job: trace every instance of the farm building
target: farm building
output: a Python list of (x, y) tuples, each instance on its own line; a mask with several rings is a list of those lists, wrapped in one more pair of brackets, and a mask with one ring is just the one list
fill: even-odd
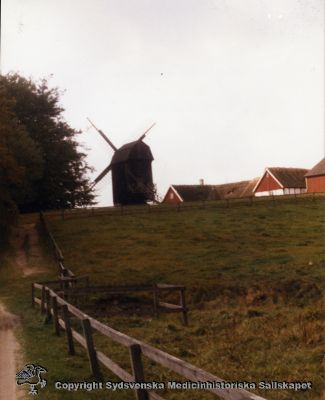
[(325, 192), (325, 158), (323, 158), (320, 162), (313, 167), (305, 176), (306, 180), (306, 186), (307, 192)]
[(256, 178), (249, 181), (243, 181), (218, 185), (207, 185), (203, 184), (197, 185), (171, 185), (168, 190), (163, 200), (163, 203), (174, 204), (185, 202), (204, 201), (248, 197), (253, 196), (253, 189), (258, 179)]
[(253, 189), (255, 186), (259, 178), (255, 178), (251, 180), (229, 183), (218, 185), (215, 186), (216, 190), (218, 193), (220, 199), (225, 199), (250, 197), (254, 196)]
[(285, 195), (288, 194), (297, 194), (306, 192), (305, 176), (308, 171), (307, 169), (297, 168), (266, 168), (263, 174), (256, 184), (253, 190), (255, 196)]
[(185, 201), (188, 202), (199, 201), (214, 200), (218, 199), (217, 194), (214, 189), (214, 185), (171, 185), (168, 189), (162, 203), (175, 204), (181, 203)]

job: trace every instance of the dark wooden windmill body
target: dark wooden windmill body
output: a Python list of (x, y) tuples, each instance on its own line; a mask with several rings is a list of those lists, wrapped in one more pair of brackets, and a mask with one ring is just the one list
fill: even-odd
[(112, 169), (113, 197), (114, 204), (142, 204), (149, 200), (153, 200), (150, 191), (152, 191), (153, 185), (152, 169), (151, 165), (153, 158), (150, 148), (147, 144), (143, 143), (141, 139), (137, 141), (126, 144), (116, 151), (111, 161)]
[(126, 144), (117, 149), (101, 130), (99, 130), (92, 124), (113, 149), (114, 153), (111, 162), (95, 180), (94, 185), (102, 179), (112, 170), (113, 201), (114, 205), (143, 204), (149, 201), (155, 201), (155, 193), (152, 172), (152, 165), (153, 157), (149, 146), (143, 142), (145, 135), (153, 126), (153, 125), (137, 140)]

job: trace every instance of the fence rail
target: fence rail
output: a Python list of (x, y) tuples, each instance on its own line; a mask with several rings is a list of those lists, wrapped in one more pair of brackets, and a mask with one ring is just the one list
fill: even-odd
[[(91, 317), (61, 297), (47, 285), (57, 285), (60, 292), (65, 296), (89, 293), (93, 291), (106, 293), (147, 290), (153, 290), (154, 311), (158, 315), (160, 307), (171, 312), (183, 312), (183, 323), (187, 325), (187, 309), (185, 301), (185, 286), (181, 285), (160, 284), (150, 285), (89, 287), (89, 276), (75, 276), (73, 272), (65, 267), (63, 254), (49, 228), (45, 217), (41, 212), (40, 219), (43, 229), (48, 236), (53, 247), (55, 259), (59, 269), (59, 279), (32, 284), (32, 306), (39, 305), (41, 312), (46, 315), (48, 321), (52, 320), (55, 332), (59, 336), (62, 330), (66, 333), (68, 352), (71, 356), (75, 354), (75, 342), (79, 343), (87, 352), (91, 371), (95, 377), (100, 377), (100, 364), (124, 381), (140, 383), (145, 381), (144, 368), (142, 360), (142, 356), (146, 357), (152, 361), (192, 381), (222, 382), (223, 380), (173, 356), (131, 337), (112, 328)], [(94, 346), (92, 335), (92, 329), (129, 349), (132, 374), (125, 370), (102, 352), (97, 350)], [(213, 389), (206, 389), (226, 400), (266, 400), (261, 397), (241, 389)], [(165, 400), (160, 395), (152, 391), (141, 389), (135, 389), (135, 396), (137, 400)], [(180, 305), (164, 302), (159, 299), (159, 292), (165, 292), (180, 291)], [(72, 328), (71, 321), (72, 316), (76, 317), (82, 324), (83, 335)], [(86, 286), (77, 288), (75, 285), (80, 282), (85, 282)], [(41, 297), (36, 296), (36, 290), (41, 291)]]
[(255, 197), (256, 196), (237, 198), (230, 198), (217, 200), (213, 200), (190, 202), (185, 202), (177, 204), (165, 204), (134, 206), (131, 205), (127, 206), (81, 208), (79, 209), (64, 209), (57, 211), (50, 211), (43, 214), (48, 218), (59, 219), (81, 218), (85, 217), (104, 216), (136, 215), (138, 214), (153, 213), (157, 214), (167, 212), (181, 212), (189, 210), (198, 209), (218, 208), (223, 209), (232, 208), (238, 206), (253, 206), (261, 204), (269, 204), (274, 206), (281, 201), (298, 201), (301, 199), (306, 199), (314, 202), (325, 197), (323, 193), (303, 193), (290, 195)]
[[(185, 299), (185, 286), (181, 285), (167, 284), (139, 285), (117, 286), (90, 286), (88, 276), (81, 276), (77, 277), (72, 271), (64, 266), (64, 259), (63, 254), (49, 228), (45, 217), (43, 213), (40, 213), (40, 220), (42, 227), (49, 239), (53, 248), (55, 261), (57, 262), (59, 273), (60, 288), (64, 298), (72, 296), (72, 297), (76, 297), (94, 293), (104, 293), (111, 294), (124, 293), (138, 291), (153, 291), (153, 304), (155, 317), (159, 315), (159, 310), (162, 309), (166, 312), (182, 312), (184, 326), (188, 324), (188, 310)], [(171, 292), (178, 291), (179, 293), (180, 304), (173, 304), (165, 302), (159, 300), (159, 293), (165, 291)], [(86, 287), (76, 287), (77, 283), (81, 282), (86, 281)], [(47, 281), (47, 283), (55, 283), (59, 281)]]
[(64, 259), (63, 254), (56, 241), (48, 226), (48, 224), (44, 215), (41, 211), (39, 215), (41, 225), (45, 233), (48, 237), (53, 248), (55, 261), (57, 262), (60, 276), (61, 278), (66, 277), (75, 277), (74, 273), (69, 269), (64, 266)]
[[(159, 316), (159, 310), (163, 308), (165, 312), (178, 312), (182, 313), (184, 326), (188, 324), (188, 309), (186, 305), (185, 294), (186, 287), (182, 285), (161, 284), (145, 285), (94, 286), (90, 286), (89, 283), (88, 277), (78, 277), (80, 278), (63, 279), (60, 284), (60, 291), (58, 294), (62, 295), (64, 299), (76, 299), (79, 297), (86, 297), (92, 294), (103, 294), (110, 295), (123, 294), (133, 292), (152, 292), (153, 298), (153, 309), (155, 316)], [(179, 296), (179, 304), (168, 303), (160, 300), (159, 296), (161, 292), (178, 292)], [(87, 286), (81, 287), (70, 287), (66, 284), (70, 282), (73, 283), (84, 280), (85, 280)], [(50, 282), (51, 284), (58, 281)]]
[[(52, 321), (56, 335), (60, 336), (62, 330), (65, 330), (69, 354), (74, 356), (75, 352), (74, 341), (78, 342), (87, 352), (91, 371), (95, 377), (100, 378), (100, 364), (111, 371), (123, 381), (141, 383), (145, 381), (144, 366), (142, 360), (142, 356), (146, 357), (152, 361), (194, 382), (224, 382), (224, 380), (154, 347), (120, 332), (102, 323), (83, 312), (59, 296), (54, 290), (42, 283), (32, 283), (32, 306), (40, 305), (41, 313), (46, 314), (47, 320)], [(92, 330), (94, 330), (129, 349), (130, 359), (132, 374), (121, 367), (105, 354), (95, 348), (92, 335)], [(226, 389), (208, 388), (207, 391), (217, 395), (221, 398), (227, 400), (265, 400), (265, 399), (242, 389)], [(165, 400), (161, 396), (154, 392), (140, 388), (135, 389), (135, 398), (138, 400)], [(71, 316), (76, 317), (81, 323), (83, 330), (83, 334), (81, 334), (71, 327)], [(36, 290), (42, 291), (40, 297), (36, 297)]]

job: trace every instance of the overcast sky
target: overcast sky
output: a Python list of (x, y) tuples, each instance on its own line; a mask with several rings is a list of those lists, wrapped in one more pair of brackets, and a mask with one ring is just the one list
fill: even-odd
[[(153, 177), (162, 196), (170, 184), (196, 184), (201, 177), (208, 183), (215, 184), (252, 178), (260, 175), (267, 166), (281, 166), (310, 168), (324, 156), (324, 0), (6, 0), (2, 0), (2, 46), (1, 63), (2, 73), (17, 71), (27, 77), (38, 79), (52, 75), (50, 84), (67, 90), (62, 98), (66, 119), (72, 127), (84, 130), (78, 141), (87, 147), (88, 161), (95, 169), (94, 177), (111, 162), (112, 150), (94, 130), (90, 129), (86, 117), (90, 117), (109, 137), (117, 147), (138, 138), (153, 122), (157, 123), (145, 140), (154, 154)], [(108, 175), (97, 187), (100, 205), (107, 205), (112, 203), (112, 176)]]

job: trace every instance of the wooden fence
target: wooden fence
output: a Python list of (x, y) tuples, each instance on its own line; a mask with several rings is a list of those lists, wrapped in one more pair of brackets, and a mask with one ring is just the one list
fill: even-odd
[[(43, 229), (45, 233), (48, 237), (53, 248), (54, 256), (56, 262), (57, 262), (59, 273), (60, 278), (67, 277), (71, 277), (71, 278), (75, 277), (74, 273), (69, 269), (64, 266), (64, 259), (63, 254), (56, 241), (48, 226), (48, 225), (43, 213), (42, 212), (39, 214), (40, 218), (40, 222)], [(71, 283), (73, 282), (72, 280)]]
[[(153, 303), (154, 313), (158, 318), (159, 310), (175, 313), (182, 312), (184, 326), (188, 324), (188, 309), (186, 305), (185, 294), (186, 287), (182, 285), (168, 284), (138, 285), (118, 286), (90, 286), (88, 276), (77, 277), (72, 271), (64, 266), (64, 259), (63, 254), (48, 226), (46, 219), (42, 213), (40, 213), (40, 221), (43, 229), (48, 237), (53, 248), (55, 261), (57, 262), (59, 274), (61, 292), (65, 298), (70, 297), (76, 298), (80, 296), (84, 296), (93, 293), (101, 293), (112, 294), (142, 291), (152, 291), (153, 295)], [(159, 293), (164, 292), (175, 292), (179, 292), (179, 304), (174, 304), (167, 302), (161, 301), (159, 297)], [(77, 287), (77, 282), (86, 281), (86, 287)]]
[[(137, 285), (91, 286), (90, 287), (88, 277), (85, 276), (86, 286), (82, 287), (74, 285), (83, 278), (74, 278), (69, 280), (65, 279), (61, 281), (61, 290), (58, 292), (65, 300), (72, 299), (77, 302), (78, 297), (85, 298), (92, 294), (103, 294), (110, 295), (123, 294), (135, 292), (151, 292), (153, 300), (153, 311), (155, 316), (158, 317), (160, 310), (164, 310), (164, 312), (177, 312), (182, 313), (184, 326), (188, 324), (188, 309), (186, 305), (185, 291), (186, 289), (184, 285), (164, 284), (142, 285)], [(171, 293), (176, 291), (179, 295), (179, 303), (175, 304), (168, 302), (162, 301), (160, 294), (165, 292)], [(66, 283), (71, 282), (70, 288)]]
[(297, 194), (277, 196), (273, 196), (257, 197), (253, 196), (242, 198), (232, 198), (216, 200), (189, 202), (185, 202), (177, 204), (167, 204), (132, 206), (133, 205), (97, 208), (64, 209), (56, 211), (46, 212), (46, 218), (63, 219), (103, 216), (135, 215), (149, 213), (157, 214), (167, 212), (182, 212), (195, 209), (226, 209), (241, 206), (249, 206), (249, 207), (261, 204), (268, 204), (275, 206), (281, 201), (292, 201), (296, 202), (300, 200), (309, 200), (314, 202), (318, 199), (325, 199), (324, 194), (318, 193), (305, 193), (301, 194)]
[[(145, 371), (142, 356), (194, 382), (224, 382), (224, 380), (145, 343), (120, 332), (102, 323), (86, 314), (62, 298), (52, 289), (48, 285), (56, 284), (60, 287), (72, 278), (65, 278), (63, 284), (60, 280), (36, 283), (32, 283), (32, 306), (40, 305), (41, 313), (46, 314), (48, 322), (52, 320), (56, 335), (60, 336), (62, 330), (65, 331), (69, 355), (75, 355), (74, 341), (78, 342), (87, 352), (92, 374), (97, 378), (100, 378), (100, 364), (108, 369), (123, 381), (141, 383), (145, 382)], [(92, 334), (94, 330), (129, 349), (132, 374), (124, 369), (105, 354), (95, 348)], [(223, 389), (209, 388), (208, 391), (226, 400), (266, 400), (261, 397), (242, 389)], [(165, 400), (155, 392), (144, 389), (139, 384), (139, 388), (135, 389), (135, 399), (140, 400)], [(71, 317), (75, 317), (81, 322), (83, 335), (72, 328)], [(35, 290), (41, 291), (41, 296), (37, 298)]]

